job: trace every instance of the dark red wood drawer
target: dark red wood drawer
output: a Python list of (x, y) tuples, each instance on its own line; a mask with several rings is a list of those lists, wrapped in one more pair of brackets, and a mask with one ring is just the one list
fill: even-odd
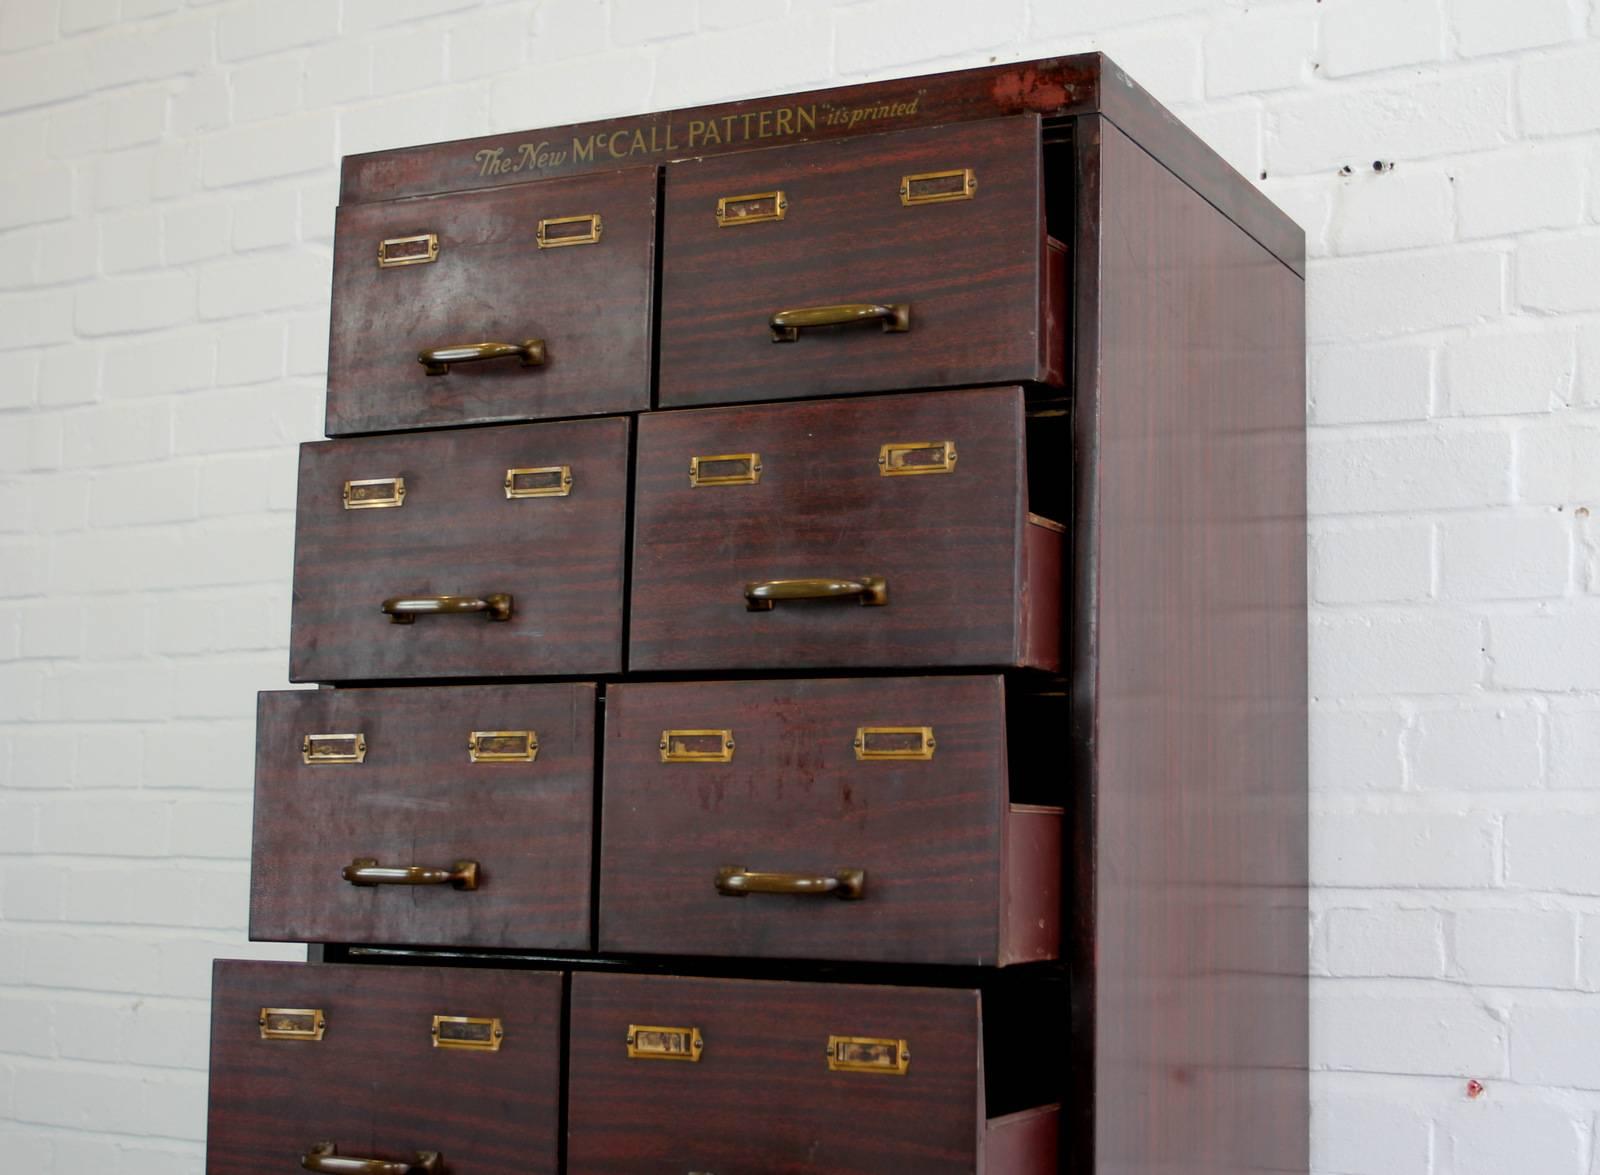
[[(1045, 229), (1039, 119), (1030, 114), (994, 120), (674, 162), (666, 168), (659, 387), (661, 406), (709, 404), (896, 389), (1023, 381), (1064, 383), (1066, 255)], [(871, 317), (851, 325), (799, 326), (794, 338), (774, 315), (843, 304), (892, 310), (893, 318)]]
[[(620, 671), (629, 421), (615, 418), (319, 442), (301, 446), (289, 680), (323, 682), (466, 676), (592, 675)], [(423, 607), (442, 596), (485, 610), (451, 615), (415, 614), (410, 623), (395, 623), (383, 607)]]
[[(1009, 964), (1057, 957), (1059, 946), (1062, 809), (1010, 803), (1004, 683), (993, 676), (620, 684), (608, 688), (602, 795), (599, 936), (602, 951), (948, 964)], [(790, 892), (744, 892), (747, 886)]]
[[(326, 427), (328, 435), (624, 412), (649, 408), (657, 180), (654, 169), (640, 168), (469, 192), (342, 207), (336, 221)], [(421, 351), (486, 341), (515, 345), (538, 341), (527, 353), (434, 365), (434, 374), (418, 359)]]
[[(596, 688), (583, 683), (265, 692), (259, 695), (250, 935), (261, 940), (589, 950)], [(362, 861), (383, 870), (425, 870), (422, 878), (360, 870)]]
[(1058, 1115), (1054, 1105), (986, 1119), (980, 1001), (978, 991), (579, 973), (572, 978), (569, 1055), (568, 1170), (573, 1175), (710, 1172), (720, 1175), (967, 1175), (1055, 1175)]
[[(633, 670), (974, 666), (1060, 668), (1062, 528), (1029, 514), (1024, 399), (1019, 387), (650, 414), (639, 419), (629, 663)], [(780, 600), (768, 610), (752, 610), (764, 589), (751, 585), (793, 580), (822, 581), (805, 591), (867, 591), (832, 599)]]
[[(452, 1175), (515, 1175), (557, 1171), (563, 977), (542, 972), (217, 961), (213, 974), (207, 1171), (214, 1175), (273, 1175), (302, 1170), (302, 1158), (331, 1143), (338, 1157), (415, 1163), (424, 1151), (439, 1154), (437, 1170)], [(350, 1170), (330, 1163), (312, 1170)]]

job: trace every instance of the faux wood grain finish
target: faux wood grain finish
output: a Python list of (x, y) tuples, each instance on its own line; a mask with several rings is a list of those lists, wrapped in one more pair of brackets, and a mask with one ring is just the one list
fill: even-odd
[[(629, 427), (626, 419), (602, 419), (320, 442), (301, 446), (289, 680), (326, 682), (460, 676), (587, 675), (620, 671)], [(489, 621), (481, 614), (421, 617), (411, 624), (393, 624), (380, 608), (386, 598), (406, 596), (497, 594), (511, 593), (515, 607), (510, 621)], [(569, 496), (506, 499), (503, 485), (507, 469), (571, 465), (573, 484)], [(404, 476), (407, 494), (403, 508), (345, 510), (341, 497), (345, 480)]]
[[(1054, 957), (1059, 940), (1060, 813), (1029, 810), (1013, 814), (1008, 799), (1004, 686), (997, 676), (623, 684), (608, 689), (600, 865), (600, 948), (618, 952), (958, 964), (1012, 963)], [(719, 895), (712, 882), (722, 866), (828, 876), (843, 868), (864, 869), (864, 898)], [(861, 726), (932, 726), (936, 750), (927, 761), (861, 761), (852, 745)], [(663, 763), (657, 746), (664, 729), (730, 729), (736, 748), (727, 763)]]
[[(1066, 311), (1047, 297), (1054, 284), (1041, 279), (1042, 257), (1065, 263), (1045, 246), (1038, 117), (1029, 116), (674, 163), (666, 169), (658, 400), (666, 407), (1015, 381), (1062, 382), (1065, 351), (1046, 347), (1063, 332), (1045, 323)], [(908, 304), (909, 330), (891, 333), (869, 324), (806, 330), (792, 343), (774, 343), (769, 319), (777, 310), (846, 303)], [(903, 176), (970, 167), (977, 183), (973, 198), (905, 207), (900, 195)], [(788, 207), (784, 219), (727, 225), (715, 216), (719, 197), (783, 191)]]
[[(335, 1142), (341, 1155), (404, 1161), (425, 1150), (441, 1151), (450, 1175), (521, 1175), (556, 1172), (559, 1120), (562, 978), (546, 973), (218, 961), (213, 972), (207, 1171), (212, 1175), (276, 1175), (299, 1170), (299, 1156), (318, 1142)], [(501, 1018), (506, 1036), (499, 1051), (436, 1049), (429, 1034), (434, 1014)], [(263, 1007), (322, 1009), (328, 1025), (322, 1041), (262, 1040), (257, 1021)]]
[[(326, 433), (332, 435), (623, 412), (650, 408), (656, 177), (645, 168), (498, 189), (344, 207), (339, 210), (335, 233)], [(532, 368), (508, 358), (455, 364), (443, 375), (427, 375), (417, 356), (420, 349), (488, 340), (514, 343), (543, 339), (547, 362)], [(540, 219), (591, 214), (601, 216), (601, 238), (593, 244), (540, 248), (535, 237)], [(438, 236), (438, 257), (431, 263), (379, 268), (378, 242), (427, 232)]]
[[(572, 978), (568, 1170), (574, 1175), (711, 1172), (721, 1175), (888, 1175), (987, 1172), (1000, 1175), (1048, 1170), (1048, 1166), (985, 1167), (981, 1153), (985, 1140), (979, 999), (976, 991), (581, 974)], [(829, 1071), (824, 1054), (830, 1034), (907, 1040), (912, 1060), (904, 1076)], [(630, 1024), (698, 1027), (706, 1043), (699, 1063), (629, 1059), (623, 1042)]]
[(1091, 119), (1079, 131), (1087, 231), (1099, 240), (1092, 324), (1080, 313), (1080, 381), (1074, 407), (1082, 468), (1074, 666), (1087, 778), (1095, 782), (1073, 858), (1083, 864), (1076, 881), (1084, 1087), (1070, 1100), (1087, 1117), (1069, 1124), (1067, 1136), (1095, 1142), (1074, 1169), (1147, 1175), (1176, 1170), (1202, 1175), (1308, 1170), (1304, 300), (1300, 280), (1114, 127)]
[[(586, 684), (270, 692), (259, 695), (250, 932), (252, 939), (267, 940), (583, 950), (590, 948), (590, 892), (596, 689)], [(479, 887), (467, 892), (447, 885), (358, 887), (342, 879), (340, 870), (357, 858), (376, 858), (383, 866), (446, 868), (462, 858), (479, 863)], [(467, 749), (471, 731), (536, 731), (539, 749), (533, 762), (472, 762)], [(365, 735), (366, 757), (361, 763), (305, 764), (300, 751), (305, 734), (356, 731)]]
[[(1022, 392), (1008, 388), (653, 414), (639, 420), (629, 666), (637, 671), (839, 667), (1010, 666), (1059, 667), (1059, 631), (1029, 630), (1029, 623), (1048, 621), (1048, 610), (1027, 610), (1018, 602), (1026, 571), (1026, 473)], [(746, 610), (745, 583), (783, 578), (879, 575), (888, 580), (889, 603), (865, 607), (851, 600), (780, 603), (771, 612)], [(949, 474), (881, 477), (877, 462), (881, 444), (904, 441), (955, 441), (957, 469)], [(762, 468), (759, 484), (691, 487), (688, 472), (691, 456), (759, 452)], [(1062, 536), (1050, 530), (1038, 541), (1059, 543)]]

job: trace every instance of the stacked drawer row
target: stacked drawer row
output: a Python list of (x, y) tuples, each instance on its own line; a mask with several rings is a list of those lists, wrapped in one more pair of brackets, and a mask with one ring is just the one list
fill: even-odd
[[(1065, 256), (1046, 230), (1039, 118), (1019, 117), (342, 208), (337, 221), (326, 440), (301, 449), (289, 679), (338, 687), (260, 696), (250, 928), (252, 939), (407, 949), (408, 967), (219, 963), (214, 996), (210, 1170), (426, 1175), (575, 1171), (1054, 1171), (1059, 1073), (1027, 1056), (1028, 1034), (998, 1030), (988, 969), (1061, 957), (1062, 795), (1025, 712), (1064, 713), (1048, 676), (1063, 669), (1061, 478), (1029, 475), (1045, 445), (1026, 396), (1065, 383)], [(777, 971), (733, 959), (853, 966), (869, 984), (691, 976)], [(451, 968), (429, 948), (534, 954), (543, 971)]]
[[(1060, 807), (1011, 801), (1005, 686), (999, 677), (949, 677), (611, 684), (607, 689), (605, 731), (597, 751), (595, 685), (554, 684), (303, 691), (260, 695), (251, 927), (255, 939), (650, 954), (989, 965), (1055, 958), (1059, 949)], [(591, 891), (591, 853), (598, 838), (597, 895)]]
[[(850, 142), (794, 146), (629, 170), (342, 208), (337, 219), (326, 429), (328, 436), (868, 392), (1009, 382), (1064, 383), (1065, 251), (1046, 231), (1039, 118), (1020, 115), (978, 123), (870, 136)], [(652, 395), (653, 344), (659, 363)]]
[(215, 969), (209, 1169), (231, 1175), (274, 1175), (300, 1167), (333, 1175), (484, 1175), (556, 1171), (564, 1126), (567, 1170), (578, 1172), (814, 1171), (846, 1175), (878, 1173), (1042, 1172), (1052, 1169), (1060, 1117), (1054, 1105), (990, 1114), (984, 1080), (986, 1002), (973, 990), (690, 978), (656, 975), (222, 962)]
[[(330, 682), (418, 678), (614, 674), (621, 671), (980, 666), (1060, 668), (1062, 527), (1029, 510), (1023, 392), (1013, 388), (646, 414), (636, 421), (612, 418), (320, 442), (301, 452), (290, 680)], [(631, 584), (627, 579), (630, 511), (633, 519)], [(630, 430), (637, 428), (637, 455), (630, 464)]]

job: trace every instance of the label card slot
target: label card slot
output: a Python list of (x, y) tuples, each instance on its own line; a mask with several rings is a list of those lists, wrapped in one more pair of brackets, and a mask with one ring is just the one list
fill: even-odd
[(426, 233), (417, 235), (380, 240), (377, 251), (377, 260), (379, 268), (390, 268), (431, 263), (439, 256), (439, 241), (436, 233)]
[(910, 1058), (908, 1045), (905, 1040), (855, 1037), (847, 1036), (829, 1036), (827, 1050), (827, 1062), (830, 1071), (865, 1073), (903, 1076), (909, 1068)]
[(512, 499), (560, 496), (569, 496), (573, 486), (573, 477), (570, 465), (507, 469), (503, 483), (506, 499)]
[(540, 249), (599, 243), (602, 233), (602, 218), (598, 213), (539, 219), (536, 231), (536, 242)]
[(785, 219), (788, 206), (786, 194), (781, 190), (724, 197), (718, 199), (715, 214), (720, 227), (731, 227)]
[(727, 729), (715, 730), (662, 730), (659, 746), (661, 761), (665, 763), (693, 763), (728, 762), (732, 760), (735, 747), (732, 731)]
[(977, 185), (974, 171), (969, 168), (902, 176), (899, 192), (901, 203), (907, 206), (973, 199)]
[(885, 443), (881, 446), (878, 461), (879, 471), (882, 476), (894, 476), (953, 473), (957, 462), (957, 453), (954, 441)]
[(504, 1030), (500, 1019), (457, 1016), (435, 1015), (432, 1019), (431, 1035), (434, 1047), (439, 1048), (486, 1051), (498, 1051), (504, 1038)]
[(469, 737), (469, 759), (474, 763), (515, 762), (532, 762), (536, 760), (539, 747), (537, 732), (530, 730), (518, 731), (472, 731)]
[(692, 487), (752, 484), (759, 484), (762, 470), (759, 453), (744, 453), (700, 456), (690, 457), (690, 483)]
[(308, 765), (337, 764), (359, 764), (364, 762), (367, 746), (364, 734), (360, 732), (347, 733), (324, 733), (304, 735), (302, 741), (302, 761)]
[(674, 1027), (635, 1025), (629, 1024), (626, 1038), (627, 1054), (630, 1059), (640, 1059), (699, 1062), (705, 1045), (697, 1027)]
[(355, 480), (343, 482), (343, 505), (346, 510), (388, 508), (397, 508), (404, 505), (406, 490), (404, 477), (395, 477)]
[(322, 1041), (326, 1028), (326, 1019), (322, 1009), (274, 1008), (261, 1008), (258, 1021), (261, 1039), (269, 1040)]
[(932, 760), (936, 747), (932, 727), (863, 726), (858, 728), (853, 743), (856, 759), (864, 761), (884, 761)]

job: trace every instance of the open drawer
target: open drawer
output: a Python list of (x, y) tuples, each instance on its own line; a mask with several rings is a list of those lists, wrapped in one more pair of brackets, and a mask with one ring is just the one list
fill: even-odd
[(258, 940), (573, 950), (589, 949), (596, 689), (591, 683), (263, 692), (259, 695), (250, 932)]
[(604, 418), (333, 440), (302, 445), (299, 470), (289, 680), (329, 683), (421, 678), (597, 675), (621, 670), (630, 421)]
[(1064, 247), (1047, 234), (1039, 118), (1023, 114), (992, 120), (676, 161), (666, 166), (659, 380), (659, 406), (669, 407), (1006, 382), (1065, 384), (1066, 258)]
[[(608, 688), (600, 846), (600, 949), (612, 952), (947, 964), (1012, 964), (1055, 958), (1059, 952), (1063, 810), (1057, 805), (1013, 802), (1007, 750), (1017, 755), (1020, 775), (1041, 771), (1023, 738), (1008, 741), (1006, 685), (996, 676), (618, 684)], [(1038, 780), (1022, 780), (1018, 797), (1043, 800)]]
[(466, 192), (346, 206), (339, 210), (335, 233), (326, 431), (332, 435), (626, 412), (650, 408), (656, 185), (655, 169), (639, 168)]
[(1056, 1175), (1060, 1110), (1049, 1102), (991, 1116), (985, 1085), (984, 1003), (977, 990), (759, 981), (584, 973), (572, 978), (569, 1055), (568, 1170), (574, 1175), (682, 1175), (686, 1172), (757, 1175)]
[[(636, 670), (976, 667), (1060, 669), (1065, 527), (1032, 511), (1027, 472), (1032, 428), (1018, 387), (655, 413), (639, 418), (629, 667)], [(1068, 451), (1051, 449), (1040, 460), (1067, 462)]]

